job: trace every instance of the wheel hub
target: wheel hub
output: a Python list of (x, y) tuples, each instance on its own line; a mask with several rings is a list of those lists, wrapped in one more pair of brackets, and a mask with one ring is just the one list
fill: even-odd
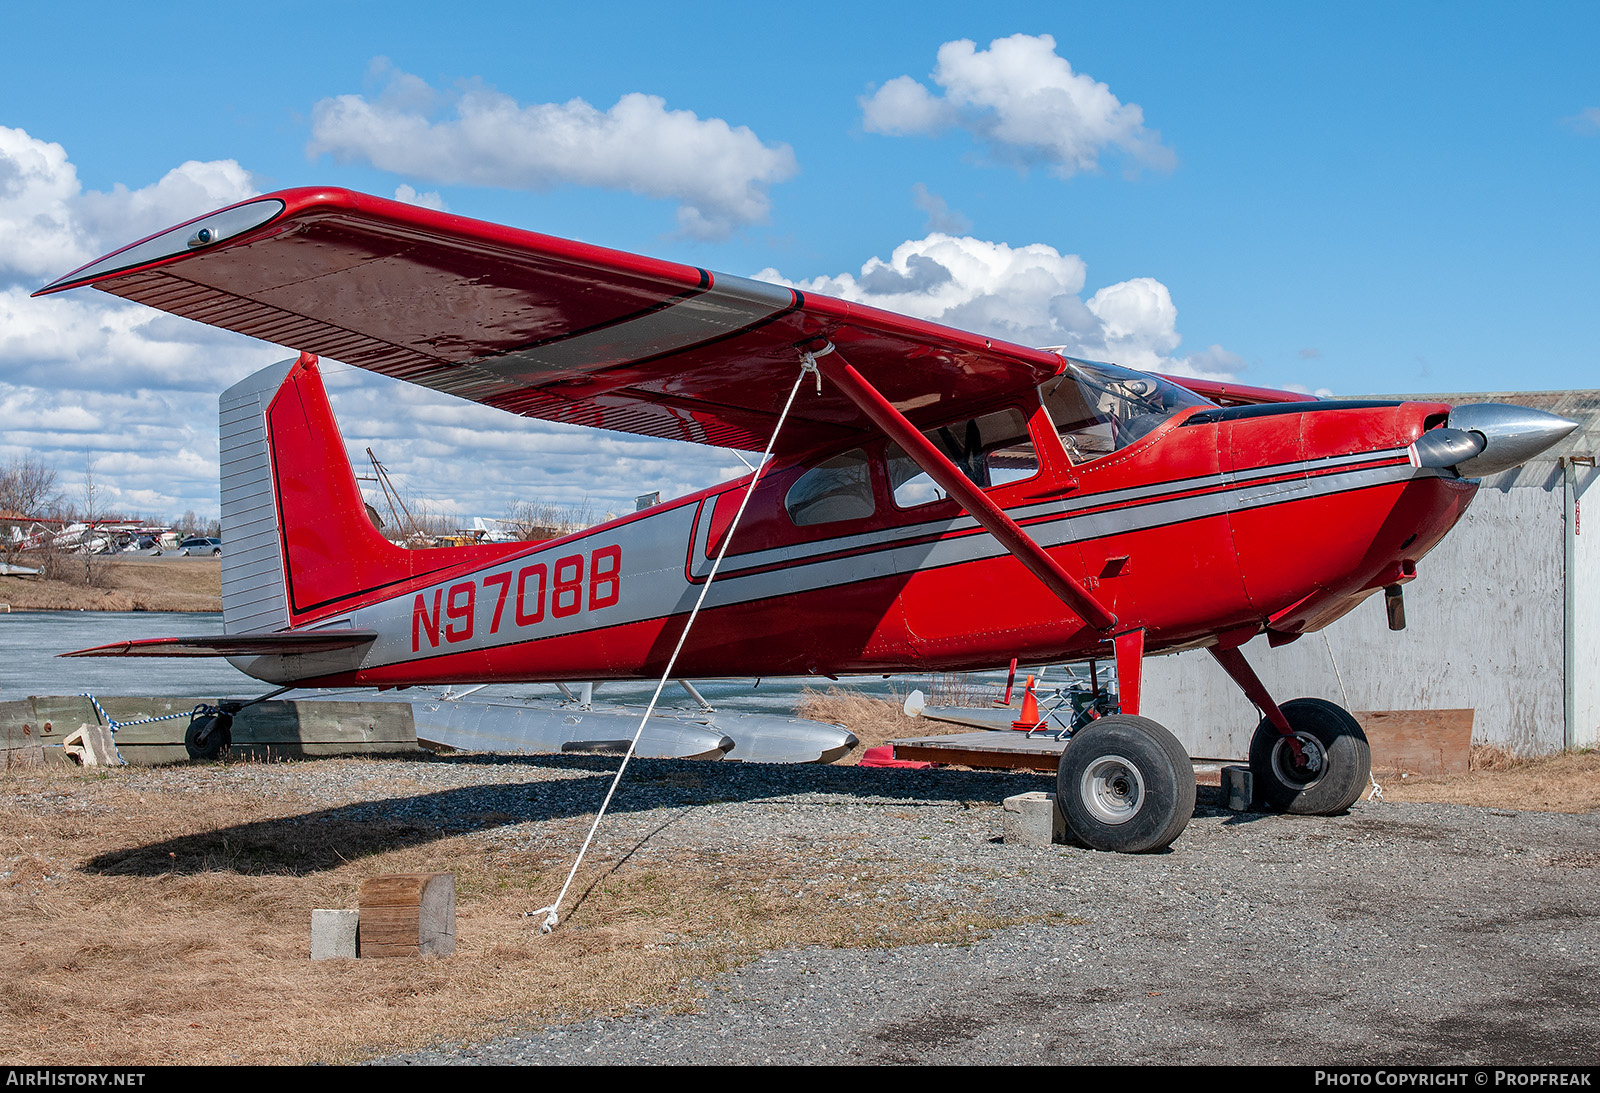
[(1314, 784), (1322, 777), (1327, 768), (1326, 751), (1320, 740), (1308, 733), (1300, 731), (1293, 736), (1300, 746), (1300, 760), (1298, 761), (1286, 738), (1278, 740), (1273, 747), (1272, 760), (1275, 773), (1283, 783), (1304, 788)]
[(1145, 784), (1138, 769), (1130, 760), (1118, 755), (1106, 755), (1098, 758), (1084, 770), (1080, 783), (1080, 798), (1083, 804), (1100, 822), (1110, 825), (1126, 823), (1139, 813), (1145, 798)]

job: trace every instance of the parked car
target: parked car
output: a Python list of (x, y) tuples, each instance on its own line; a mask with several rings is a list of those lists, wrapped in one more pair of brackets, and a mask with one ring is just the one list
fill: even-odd
[(180, 544), (178, 553), (183, 556), (200, 556), (205, 555), (220, 556), (222, 552), (222, 544), (220, 539), (212, 537), (191, 537), (183, 540)]

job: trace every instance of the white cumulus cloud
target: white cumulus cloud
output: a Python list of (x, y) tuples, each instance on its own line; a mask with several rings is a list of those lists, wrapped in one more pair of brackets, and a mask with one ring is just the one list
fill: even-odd
[(0, 127), (0, 279), (52, 279), (109, 251), (194, 216), (259, 193), (248, 173), (236, 161), (186, 162), (150, 185), (133, 190), (119, 183), (108, 192), (85, 191), (62, 145), (37, 139), (21, 129)]
[[(84, 190), (64, 147), (0, 126), (0, 462), (28, 456), (55, 467), (67, 502), (80, 502), (84, 472), (92, 459), (100, 509), (165, 519), (189, 509), (213, 517), (218, 511), (217, 395), (232, 382), (295, 351), (204, 325), (87, 289), (32, 299), (31, 290), (125, 243), (255, 193), (249, 173), (233, 161), (185, 163), (142, 188), (118, 185), (103, 193)], [(349, 450), (361, 466), (371, 445), (413, 497), (427, 499), (433, 511), (496, 517), (516, 500), (589, 507), (595, 513), (631, 511), (633, 495), (659, 490), (669, 497), (743, 473), (730, 452), (524, 419), (327, 361), (323, 369)], [(435, 207), (439, 195), (401, 185), (397, 198)]]
[(985, 51), (966, 39), (944, 43), (939, 50), (931, 81), (943, 92), (937, 94), (908, 75), (892, 79), (861, 100), (865, 130), (890, 135), (934, 135), (955, 126), (969, 131), (998, 162), (1022, 168), (1039, 166), (1062, 178), (1099, 169), (1101, 156), (1111, 151), (1121, 156), (1130, 175), (1143, 167), (1170, 171), (1176, 159), (1157, 131), (1145, 127), (1143, 111), (1137, 104), (1121, 102), (1107, 85), (1073, 69), (1057, 52), (1053, 36), (1016, 35), (992, 41)]
[(395, 189), (394, 200), (438, 211), (447, 211), (447, 205), (437, 191), (420, 192), (408, 184), (402, 184)]
[(1196, 354), (1180, 355), (1176, 308), (1166, 286), (1153, 278), (1136, 278), (1100, 288), (1086, 300), (1082, 297), (1088, 271), (1083, 259), (1040, 243), (1020, 246), (936, 233), (900, 244), (887, 260), (874, 256), (859, 271), (792, 282), (770, 267), (757, 277), (1027, 345), (1061, 345), (1073, 356), (1117, 363), (1140, 369), (1195, 375), (1229, 375), (1243, 364), (1240, 358), (1216, 345)]
[[(387, 68), (388, 86), (376, 99), (353, 93), (324, 99), (314, 105), (308, 156), (329, 154), (341, 161), (364, 161), (382, 169), (429, 182), (540, 190), (571, 184), (623, 190), (650, 197), (676, 200), (679, 229), (694, 238), (722, 238), (741, 226), (764, 221), (769, 214), (769, 187), (796, 174), (796, 158), (788, 145), (767, 145), (750, 128), (668, 107), (662, 98), (637, 92), (625, 94), (606, 111), (578, 98), (562, 103), (521, 104), (508, 95), (480, 85), (467, 85), (451, 97), (436, 91), (416, 77)], [(453, 117), (437, 118), (439, 104), (452, 100)]]

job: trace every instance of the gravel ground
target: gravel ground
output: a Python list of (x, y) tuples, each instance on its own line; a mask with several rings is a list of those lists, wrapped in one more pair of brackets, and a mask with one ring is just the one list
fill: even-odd
[[(805, 872), (809, 847), (851, 845), (846, 867), (918, 876), (879, 893), (1037, 921), (974, 935), (971, 944), (776, 951), (724, 977), (694, 985), (705, 997), (697, 1014), (632, 1013), (380, 1060), (389, 1063), (969, 1063), (1264, 1062), (1297, 1064), (1596, 1063), (1594, 1029), (1600, 1016), (1600, 951), (1595, 923), (1600, 816), (1365, 802), (1343, 817), (1317, 818), (1226, 812), (1205, 788), (1193, 822), (1168, 852), (1128, 857), (1063, 847), (1033, 850), (1000, 843), (1002, 798), (1051, 784), (1036, 776), (636, 761), (595, 853), (732, 853), (759, 846)], [(371, 805), (345, 804), (339, 810), (483, 827), (476, 836), (504, 843), (581, 829), (600, 792), (607, 760), (551, 757), (497, 762), (460, 759), (391, 765), (373, 785)], [(360, 765), (328, 764), (344, 802), (360, 787)], [(313, 804), (320, 793), (303, 768), (282, 787)], [(401, 775), (423, 783), (398, 801), (382, 785)], [(460, 817), (508, 812), (498, 827)]]

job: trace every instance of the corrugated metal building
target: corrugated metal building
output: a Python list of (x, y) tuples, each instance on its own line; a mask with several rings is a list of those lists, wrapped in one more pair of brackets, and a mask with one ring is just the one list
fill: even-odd
[[(1600, 391), (1388, 396), (1450, 403), (1505, 402), (1547, 411), (1578, 422), (1580, 427), (1549, 452), (1520, 468), (1486, 478), (1464, 519), (1419, 563), (1417, 577), (1405, 587), (1407, 630), (1389, 631), (1381, 593), (1375, 595), (1331, 627), (1274, 650), (1258, 637), (1242, 649), (1275, 699), (1322, 696), (1356, 711), (1474, 708), (1473, 741), (1535, 754), (1600, 744), (1600, 508), (1584, 534), (1582, 502), (1597, 473), (1593, 460), (1600, 443)], [(1142, 712), (1169, 727), (1196, 757), (1243, 758), (1260, 715), (1204, 650), (1148, 660)]]

